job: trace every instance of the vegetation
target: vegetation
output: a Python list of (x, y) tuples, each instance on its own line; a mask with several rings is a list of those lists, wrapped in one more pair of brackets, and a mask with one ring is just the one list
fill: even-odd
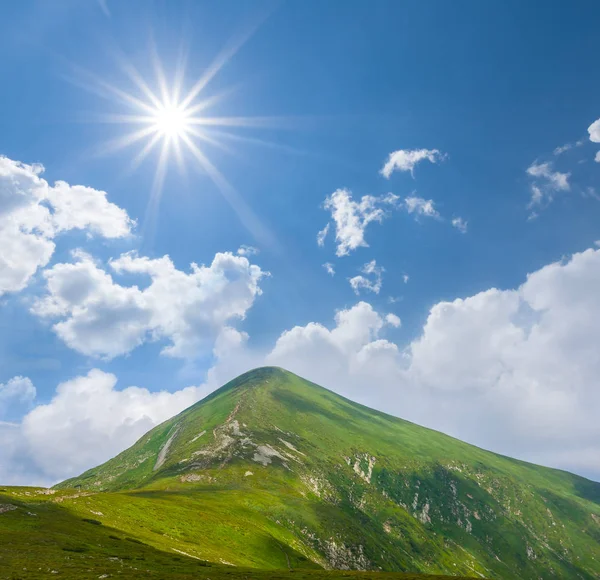
[[(598, 578), (600, 574), (600, 485), (568, 473), (536, 466), (487, 452), (439, 433), (364, 407), (278, 368), (262, 368), (242, 375), (184, 412), (150, 431), (129, 449), (108, 462), (52, 489), (10, 488), (0, 492), (0, 578), (36, 577), (32, 573), (46, 576), (54, 570), (63, 577), (186, 578), (263, 578), (377, 577), (381, 571), (456, 575), (495, 578)], [(368, 571), (372, 572), (334, 572), (329, 569)]]

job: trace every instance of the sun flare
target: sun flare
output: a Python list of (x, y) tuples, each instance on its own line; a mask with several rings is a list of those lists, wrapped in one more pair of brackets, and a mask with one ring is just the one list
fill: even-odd
[(157, 132), (166, 137), (172, 139), (181, 138), (184, 134), (189, 133), (191, 125), (188, 113), (181, 105), (175, 105), (165, 104), (157, 109), (154, 120), (154, 127)]

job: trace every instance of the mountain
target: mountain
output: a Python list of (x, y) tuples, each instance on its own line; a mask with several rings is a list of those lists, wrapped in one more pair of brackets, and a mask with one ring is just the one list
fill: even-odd
[[(59, 485), (48, 493), (79, 522), (92, 519), (102, 526), (85, 525), (86, 534), (90, 528), (117, 530), (113, 535), (139, 541), (146, 548), (211, 562), (264, 569), (285, 568), (315, 568), (398, 571), (497, 578), (569, 578), (596, 579), (600, 577), (600, 484), (562, 471), (544, 468), (491, 453), (450, 437), (360, 405), (279, 368), (266, 367), (247, 372), (173, 418), (151, 430), (133, 446), (106, 463)], [(18, 490), (12, 500), (0, 498), (0, 502), (31, 501)]]

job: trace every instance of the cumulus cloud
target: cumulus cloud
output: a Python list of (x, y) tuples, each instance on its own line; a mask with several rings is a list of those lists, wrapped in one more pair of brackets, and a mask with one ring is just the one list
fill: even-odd
[(600, 143), (600, 119), (595, 120), (588, 128), (589, 138), (590, 141), (596, 143)]
[(349, 279), (350, 284), (356, 294), (359, 295), (361, 290), (365, 290), (379, 294), (382, 286), (382, 280), (384, 268), (376, 265), (376, 260), (372, 260), (364, 265), (361, 270), (362, 274)]
[(580, 472), (600, 479), (600, 427), (596, 417), (600, 402), (597, 378), (600, 374), (597, 346), (600, 342), (600, 250), (591, 249), (533, 272), (520, 287), (510, 290), (491, 289), (466, 298), (436, 304), (431, 309), (421, 335), (402, 350), (377, 336), (388, 318), (380, 316), (366, 302), (338, 314), (333, 331), (313, 322), (284, 333), (267, 359), (362, 402), (499, 452)]
[(246, 334), (229, 327), (219, 334), (213, 350), (216, 361), (204, 386), (160, 394), (133, 387), (118, 391), (115, 376), (96, 370), (60, 385), (52, 402), (32, 410), (20, 424), (0, 423), (0, 477), (5, 482), (36, 483), (71, 476), (118, 453), (149, 428), (183, 409), (206, 393), (248, 368), (266, 364), (279, 365), (362, 403), (433, 428), (494, 451), (600, 478), (600, 425), (597, 420), (600, 396), (597, 384), (600, 368), (597, 346), (600, 342), (600, 249), (590, 249), (562, 261), (548, 265), (530, 274), (520, 287), (503, 290), (493, 288), (468, 297), (434, 304), (419, 335), (402, 348), (385, 338), (386, 328), (399, 328), (400, 320), (395, 314), (381, 314), (365, 301), (337, 312), (331, 327), (314, 321), (283, 332), (268, 352), (251, 351)]
[(243, 245), (236, 251), (237, 255), (244, 256), (246, 257), (255, 255), (259, 254), (259, 250), (256, 248), (252, 246), (247, 245)]
[[(204, 387), (188, 387), (173, 393), (162, 391), (153, 393), (144, 388), (130, 387), (120, 390), (116, 388), (117, 378), (112, 374), (94, 368), (87, 375), (76, 377), (58, 385), (55, 395), (48, 404), (38, 406), (26, 415), (20, 424), (0, 424), (0, 434), (8, 443), (0, 453), (0, 477), (3, 482), (49, 484), (79, 473), (94, 465), (104, 462), (132, 444), (151, 428), (180, 412), (200, 399), (208, 391)], [(14, 468), (20, 466), (28, 472), (15, 475)]]
[(401, 319), (396, 315), (392, 313), (388, 313), (385, 317), (385, 319), (386, 323), (395, 328), (399, 328), (401, 325)]
[(424, 216), (438, 219), (441, 217), (439, 213), (435, 208), (435, 202), (432, 200), (426, 200), (423, 198), (415, 196), (411, 196), (404, 199), (404, 204), (408, 213), (417, 216)]
[(414, 176), (414, 167), (422, 161), (426, 160), (432, 163), (436, 163), (445, 159), (446, 155), (435, 149), (419, 149), (417, 150), (398, 150), (390, 153), (386, 162), (380, 172), (385, 178), (389, 179), (391, 175), (394, 171), (410, 172)]
[[(335, 226), (337, 247), (336, 252), (337, 256), (344, 256), (360, 247), (368, 247), (365, 237), (365, 231), (368, 225), (373, 222), (381, 222), (386, 215), (385, 208), (397, 206), (399, 197), (390, 193), (379, 197), (368, 195), (364, 196), (358, 201), (353, 200), (351, 191), (344, 189), (338, 189), (325, 199), (324, 208), (330, 211), (333, 222)], [(329, 228), (329, 223), (318, 235), (317, 242), (322, 245)]]
[(40, 176), (45, 169), (39, 164), (29, 165), (0, 156), (0, 248), (0, 293), (22, 291), (39, 268), (47, 265), (55, 250), (54, 238), (63, 232), (76, 229), (107, 238), (119, 238), (129, 235), (134, 224), (125, 211), (107, 200), (105, 192), (78, 185), (72, 186), (63, 181), (58, 181), (52, 186)]
[(462, 233), (466, 233), (468, 228), (468, 222), (462, 218), (461, 217), (457, 217), (452, 219), (452, 226), (459, 230)]
[(47, 295), (37, 300), (31, 310), (39, 317), (60, 320), (52, 326), (57, 335), (71, 348), (85, 355), (108, 358), (126, 354), (146, 341), (166, 339), (170, 344), (163, 348), (163, 354), (183, 358), (193, 358), (202, 354), (236, 320), (242, 319), (261, 291), (258, 283), (265, 274), (258, 266), (251, 265), (247, 258), (229, 253), (217, 253), (210, 267), (193, 264), (189, 273), (178, 270), (168, 256), (152, 260), (130, 252), (109, 263), (110, 268), (115, 275), (125, 274), (139, 276), (151, 282), (143, 289), (136, 285), (122, 285), (108, 272), (97, 265), (89, 255), (75, 251), (73, 263), (60, 263), (45, 271)]
[(335, 270), (334, 265), (328, 262), (324, 264), (323, 263), (323, 267), (329, 275), (334, 276), (335, 274)]
[(36, 396), (36, 389), (31, 381), (28, 377), (16, 376), (4, 383), (0, 383), (0, 415), (10, 404), (21, 403), (32, 403)]

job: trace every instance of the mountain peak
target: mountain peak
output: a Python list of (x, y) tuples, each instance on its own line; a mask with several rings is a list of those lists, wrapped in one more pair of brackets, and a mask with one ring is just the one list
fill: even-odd
[(567, 473), (531, 465), (487, 452), (445, 435), (361, 406), (279, 367), (262, 367), (246, 372), (186, 410), (150, 431), (130, 448), (108, 462), (58, 486), (100, 491), (143, 490), (145, 494), (168, 490), (188, 499), (196, 490), (202, 511), (213, 501), (219, 506), (218, 522), (234, 513), (229, 534), (238, 534), (238, 517), (247, 517), (249, 506), (290, 545), (301, 546), (304, 554), (325, 567), (408, 569), (469, 575), (529, 578), (597, 578), (600, 571), (600, 549), (597, 544), (600, 522), (600, 485)]

